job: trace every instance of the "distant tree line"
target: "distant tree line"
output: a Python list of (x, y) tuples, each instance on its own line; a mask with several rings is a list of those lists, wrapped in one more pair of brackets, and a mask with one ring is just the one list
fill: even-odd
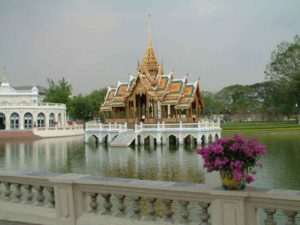
[(271, 54), (271, 61), (266, 67), (265, 73), (267, 81), (250, 85), (234, 85), (226, 87), (216, 93), (208, 92), (204, 92), (203, 95), (205, 107), (202, 113), (206, 116), (221, 114), (224, 116), (224, 120), (230, 120), (233, 118), (244, 120), (248, 119), (249, 117), (253, 120), (259, 119), (264, 120), (273, 120), (286, 118), (288, 119), (297, 114), (299, 114), (300, 108), (300, 37), (296, 35), (292, 42), (281, 42)]

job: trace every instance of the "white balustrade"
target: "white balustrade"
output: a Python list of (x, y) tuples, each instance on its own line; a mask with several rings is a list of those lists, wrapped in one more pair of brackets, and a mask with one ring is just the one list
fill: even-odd
[(39, 174), (16, 175), (17, 174), (0, 174), (0, 220), (6, 220), (31, 224), (72, 225), (76, 224), (81, 225), (104, 225), (108, 224), (115, 225), (120, 224), (124, 225), (139, 224), (145, 225), (158, 224), (170, 224), (231, 225), (263, 225), (300, 224), (297, 215), (300, 210), (300, 196), (298, 191), (273, 190), (252, 188), (242, 191), (225, 191), (218, 187), (209, 187), (202, 184), (193, 184), (156, 181), (113, 178), (74, 174), (43, 176)]
[[(202, 122), (198, 121), (200, 122), (190, 123), (181, 123), (183, 122), (175, 123), (164, 123), (166, 122), (159, 123), (161, 122), (151, 124), (147, 123), (143, 123), (135, 124), (134, 127), (134, 131), (138, 132), (147, 131), (176, 131), (195, 130), (193, 131), (211, 129), (211, 130), (215, 129), (220, 130), (220, 127), (218, 123), (211, 122), (205, 121), (206, 122)], [(127, 123), (122, 124), (122, 123), (119, 124), (115, 123), (103, 124), (99, 122), (87, 122), (86, 125), (86, 130), (87, 132), (92, 131), (109, 131), (122, 132), (127, 130)]]

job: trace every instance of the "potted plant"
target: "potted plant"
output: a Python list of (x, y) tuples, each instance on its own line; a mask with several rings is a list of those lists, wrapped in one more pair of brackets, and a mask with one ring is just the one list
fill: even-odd
[(243, 189), (246, 187), (246, 183), (250, 183), (254, 181), (253, 175), (256, 173), (255, 168), (263, 166), (259, 162), (260, 158), (266, 155), (266, 148), (262, 145), (255, 139), (248, 140), (240, 135), (236, 134), (231, 138), (221, 138), (207, 146), (197, 150), (197, 153), (201, 155), (204, 161), (204, 167), (208, 171), (206, 172), (219, 171), (224, 189)]

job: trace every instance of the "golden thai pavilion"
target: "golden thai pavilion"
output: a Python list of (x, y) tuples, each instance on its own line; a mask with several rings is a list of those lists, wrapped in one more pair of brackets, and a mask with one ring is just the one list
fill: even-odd
[(149, 35), (148, 45), (142, 64), (138, 65), (136, 77), (131, 76), (128, 83), (119, 82), (115, 87), (109, 87), (104, 102), (99, 109), (106, 123), (111, 122), (147, 122), (151, 123), (162, 122), (190, 122), (199, 120), (201, 109), (204, 107), (202, 99), (198, 80), (193, 83), (188, 83), (187, 75), (180, 79), (175, 79), (173, 72), (164, 75), (163, 65), (157, 61), (152, 45), (151, 35)]

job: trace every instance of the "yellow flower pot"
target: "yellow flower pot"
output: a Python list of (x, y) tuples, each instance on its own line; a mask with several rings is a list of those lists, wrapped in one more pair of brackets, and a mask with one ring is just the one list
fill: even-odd
[(246, 184), (244, 180), (240, 181), (237, 181), (234, 177), (233, 171), (229, 170), (221, 170), (220, 172), (221, 182), (222, 180), (222, 185), (225, 190), (242, 190), (246, 188)]

